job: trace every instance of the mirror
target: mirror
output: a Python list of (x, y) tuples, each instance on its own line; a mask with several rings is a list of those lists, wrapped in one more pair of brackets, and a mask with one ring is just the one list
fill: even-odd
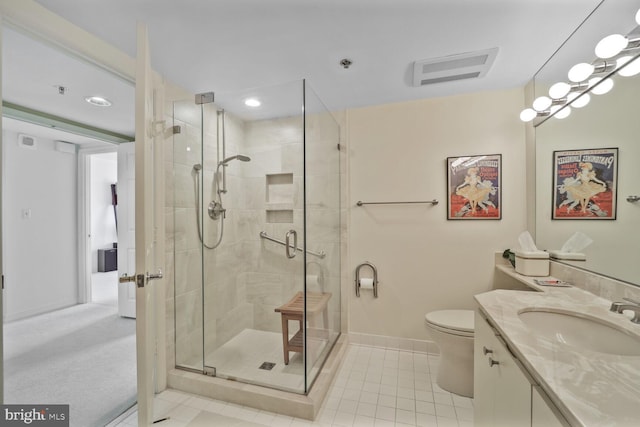
[[(582, 251), (587, 256), (585, 261), (559, 261), (640, 286), (640, 264), (637, 257), (640, 252), (640, 236), (637, 225), (640, 219), (640, 201), (633, 201), (635, 196), (640, 196), (640, 165), (636, 164), (640, 158), (640, 123), (637, 119), (637, 112), (640, 108), (640, 74), (633, 77), (624, 77), (617, 74), (610, 76), (614, 83), (613, 89), (604, 95), (590, 94), (590, 103), (582, 108), (572, 108), (571, 114), (565, 119), (549, 118), (536, 124), (536, 242), (539, 248), (556, 251), (576, 232), (582, 232), (594, 241)], [(554, 151), (585, 150), (618, 147), (617, 168), (617, 180), (608, 178), (615, 183), (614, 203), (616, 207), (614, 219), (604, 219), (598, 215), (599, 203), (605, 206), (604, 197), (594, 196), (589, 199), (586, 212), (579, 214), (581, 207), (579, 203), (573, 208), (569, 202), (562, 209), (575, 209), (576, 214), (569, 219), (552, 219), (552, 211), (557, 208), (552, 199), (559, 187), (554, 184)], [(546, 95), (550, 86), (555, 82), (567, 81), (567, 70), (579, 62), (591, 62), (596, 58), (593, 49), (600, 39), (610, 34), (637, 34), (638, 30), (634, 17), (640, 6), (640, 0), (605, 0), (581, 26), (534, 78), (536, 96)], [(633, 51), (633, 56), (640, 55), (640, 49)]]

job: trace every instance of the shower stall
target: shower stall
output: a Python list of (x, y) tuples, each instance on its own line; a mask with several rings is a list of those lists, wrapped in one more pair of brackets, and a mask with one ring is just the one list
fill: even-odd
[(173, 141), (173, 168), (175, 366), (179, 369), (299, 394), (307, 394), (340, 334), (341, 316), (340, 272), (341, 268), (341, 210), (339, 124), (304, 80), (278, 86), (198, 97), (174, 104), (174, 125), (179, 127)]

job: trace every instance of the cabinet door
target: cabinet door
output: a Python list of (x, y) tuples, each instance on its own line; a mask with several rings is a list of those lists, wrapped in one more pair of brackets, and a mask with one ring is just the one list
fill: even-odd
[(492, 359), (499, 363), (493, 366), (496, 378), (494, 413), (494, 426), (531, 426), (531, 384), (505, 345), (501, 343), (499, 338), (496, 337), (497, 345)]
[(531, 427), (567, 427), (570, 425), (559, 412), (553, 403), (547, 401), (548, 397), (544, 393), (544, 391), (539, 390), (539, 386), (532, 386), (532, 414)]
[(491, 347), (495, 345), (493, 330), (481, 315), (476, 310), (475, 319), (474, 346), (474, 426), (479, 427), (489, 427), (494, 425), (493, 420), (495, 393), (495, 373), (489, 365), (487, 355), (484, 351), (491, 351)]
[(479, 313), (476, 313), (474, 353), (474, 420), (475, 426), (510, 427), (531, 426), (531, 384), (501, 339), (496, 332)]

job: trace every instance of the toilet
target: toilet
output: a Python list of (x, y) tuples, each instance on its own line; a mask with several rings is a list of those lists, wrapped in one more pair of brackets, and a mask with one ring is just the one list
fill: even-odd
[(473, 397), (473, 378), (474, 310), (441, 310), (425, 314), (426, 325), (433, 340), (440, 349), (440, 361), (437, 376), (437, 384), (444, 390), (466, 397)]

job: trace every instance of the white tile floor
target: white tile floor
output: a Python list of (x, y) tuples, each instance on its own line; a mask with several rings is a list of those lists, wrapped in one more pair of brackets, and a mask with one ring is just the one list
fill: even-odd
[[(156, 418), (170, 417), (165, 421), (155, 424), (159, 427), (226, 427), (231, 425), (240, 427), (259, 426), (272, 426), (375, 427), (398, 426), (468, 427), (473, 425), (473, 400), (446, 392), (437, 386), (435, 379), (439, 356), (388, 349), (350, 345), (341, 368), (317, 419), (313, 422), (204, 398), (173, 390), (164, 391), (156, 398), (155, 407)], [(133, 413), (117, 427), (137, 426), (137, 414)]]

